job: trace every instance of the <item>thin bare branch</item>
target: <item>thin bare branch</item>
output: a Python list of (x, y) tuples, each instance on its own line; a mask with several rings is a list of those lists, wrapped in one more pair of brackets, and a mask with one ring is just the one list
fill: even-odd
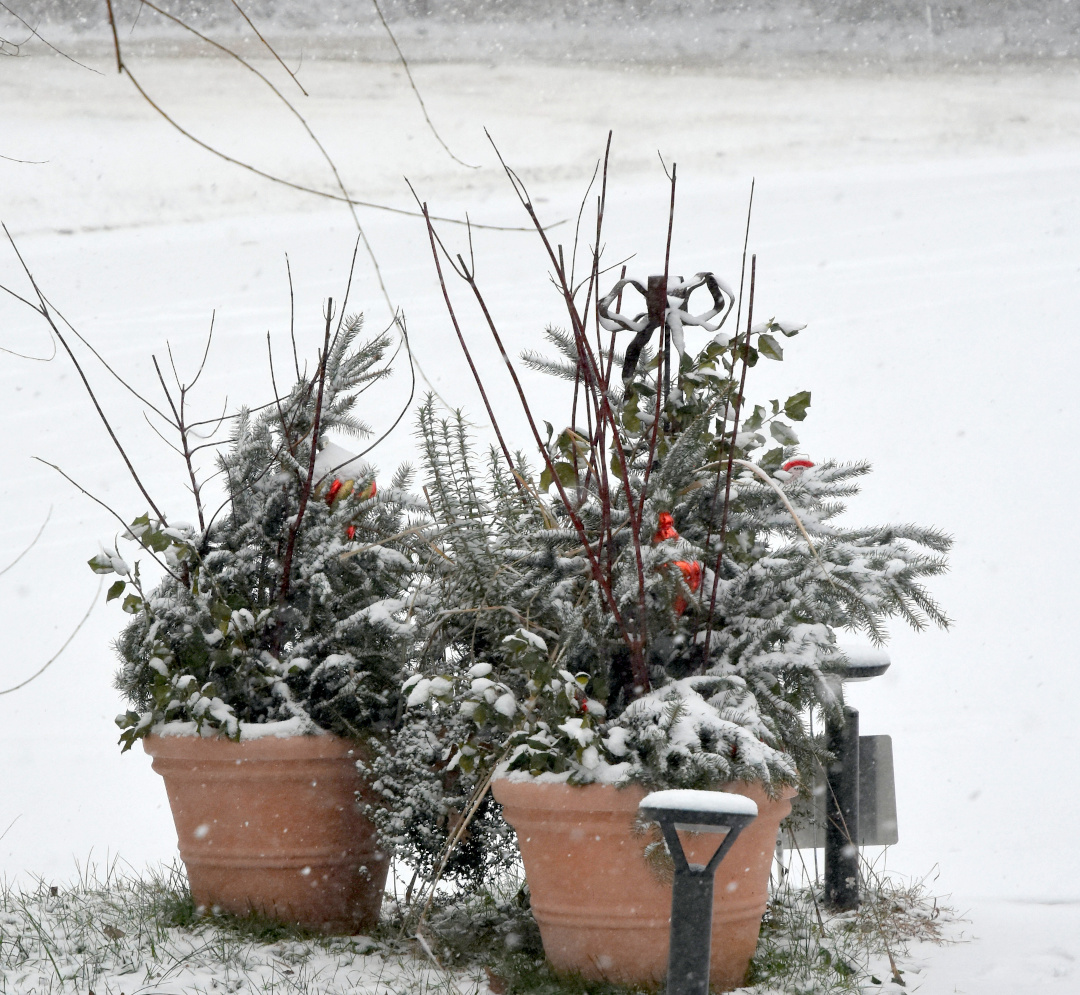
[(313, 484), (325, 383), (331, 340), (331, 326), (334, 316), (332, 299), (328, 297), (325, 314), (325, 328), (323, 349), (319, 367), (318, 388), (311, 435), (310, 455), (306, 477), (300, 495), (299, 505), (296, 518), (290, 529), (282, 567), (282, 582), (279, 594), (279, 603), (284, 604), (289, 596), (291, 568), (298, 535), (311, 493)]
[(178, 455), (183, 457), (183, 451), (165, 437), (157, 427), (153, 423), (146, 412), (143, 412), (143, 417), (153, 432), (170, 448)]
[(0, 224), (40, 302), (38, 307), (30, 306), (45, 319), (64, 348), (76, 369), (105, 428), (125, 463), (132, 478), (160, 521), (165, 524), (166, 520), (149, 494), (103, 410), (94, 391), (91, 387), (82, 367), (52, 316), (51, 310), (6, 226)]
[(31, 541), (7, 566), (0, 570), (0, 576), (4, 575), (26, 556), (36, 545), (44, 531), (51, 517), (54, 506), (50, 505), (44, 521)]
[(46, 671), (63, 653), (74, 639), (89, 618), (98, 602), (105, 578), (100, 578), (95, 594), (86, 612), (56, 653), (37, 671), (28, 678), (14, 686), (0, 691), (0, 696), (12, 693), (26, 686)]
[(18, 13), (5, 3), (0, 0), (0, 7), (26, 27), (31, 32), (31, 36), (35, 37), (50, 49), (56, 53), (79, 67), (99, 75), (103, 75), (100, 71), (85, 65), (55, 46), (40, 34), (38, 30), (28, 22)]
[(295, 299), (293, 282), (291, 272), (291, 267), (287, 252), (285, 256), (287, 269), (287, 273), (289, 288), (290, 312), (290, 338), (294, 361), (294, 365), (297, 381), (301, 380), (301, 374), (298, 357), (295, 333)]
[[(450, 318), (459, 342), (479, 390), (490, 421), (509, 469), (513, 474), (514, 466), (513, 459), (501, 431), (498, 420), (495, 415), (482, 380), (473, 360), (472, 355), (466, 343), (451, 300), (439, 256), (439, 248), (436, 244), (437, 237), (425, 202), (420, 205), (427, 224), (428, 234), (439, 283)], [(448, 258), (445, 247), (442, 247)]]
[(107, 13), (113, 39), (118, 75), (124, 71), (115, 15), (112, 4), (112, 0), (106, 0)]
[[(103, 508), (119, 522), (126, 533), (130, 527), (119, 514), (110, 506), (91, 492), (84, 488), (57, 465), (35, 456), (31, 458), (51, 468), (58, 473), (84, 495)], [(149, 547), (142, 547), (170, 576), (179, 581), (180, 577)]]
[(725, 473), (724, 499), (717, 555), (713, 570), (713, 577), (703, 654), (703, 660), (707, 661), (709, 657), (719, 581), (729, 516), (733, 473), (735, 443), (737, 439), (743, 394), (749, 362), (750, 343), (756, 280), (756, 254), (751, 257), (751, 274), (748, 304), (748, 317), (742, 359), (742, 368), (739, 388), (734, 400), (733, 423), (728, 448), (728, 455)]
[(0, 155), (0, 159), (17, 164), (26, 164), (41, 165), (48, 164), (49, 160), (37, 161), (39, 160), (25, 160), (11, 157), (4, 155)]
[(236, 0), (229, 0), (259, 40), (292, 79), (305, 96), (309, 95), (295, 74), (285, 63), (277, 52), (259, 31), (248, 15), (239, 4)]
[(400, 60), (410, 86), (418, 102), (425, 120), (432, 134), (450, 157), (459, 164), (471, 169), (479, 169), (479, 166), (467, 163), (454, 154), (438, 132), (428, 113), (425, 103), (416, 85), (409, 65), (382, 11), (378, 0), (371, 0), (380, 21)]
[(188, 391), (195, 387), (205, 368), (212, 341), (216, 317), (216, 308), (212, 312), (210, 327), (203, 356), (195, 376), (191, 382), (183, 390)]
[(395, 420), (385, 432), (354, 458), (361, 458), (373, 450), (395, 430), (411, 406), (415, 394), (416, 378), (416, 372), (403, 314), (399, 320), (399, 326), (403, 342), (406, 349), (410, 368), (411, 379), (409, 396)]
[[(146, 91), (125, 63), (123, 70), (145, 101), (169, 124), (179, 133), (214, 156), (270, 181), (288, 188), (345, 204), (351, 207), (361, 207), (409, 217), (422, 217), (417, 213), (406, 209), (359, 199), (331, 191), (321, 190), (274, 175), (251, 164), (235, 158), (202, 140), (186, 129), (165, 111)], [(528, 230), (518, 226), (505, 226), (477, 224), (477, 228), (496, 231), (521, 231)], [(433, 218), (443, 223), (462, 225), (467, 224), (464, 220), (446, 217)]]

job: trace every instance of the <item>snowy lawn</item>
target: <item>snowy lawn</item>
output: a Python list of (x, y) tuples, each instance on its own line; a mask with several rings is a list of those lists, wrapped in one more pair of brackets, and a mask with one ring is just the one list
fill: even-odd
[[(515, 888), (474, 899), (465, 907), (435, 909), (424, 928), (424, 947), (403, 933), (390, 910), (376, 936), (327, 938), (256, 919), (197, 915), (186, 890), (182, 869), (175, 866), (139, 877), (120, 871), (114, 863), (102, 873), (84, 870), (76, 882), (59, 887), (40, 881), (29, 889), (0, 889), (0, 995), (97, 992), (101, 995), (184, 995), (188, 993), (294, 993), (330, 995), (359, 991), (373, 995), (449, 995), (507, 991), (536, 993), (588, 992), (592, 995), (631, 995), (630, 988), (555, 980), (545, 968), (536, 928), (512, 900)], [(806, 889), (779, 887), (773, 897), (745, 995), (778, 995), (801, 992), (825, 995), (870, 991), (896, 995), (928, 972), (925, 953), (961, 936), (953, 913), (921, 888), (875, 881), (875, 897), (855, 913), (830, 915)]]
[[(705, 72), (510, 65), (422, 65), (415, 70), (432, 114), (454, 152), (483, 169), (457, 167), (431, 138), (396, 68), (307, 60), (305, 111), (359, 196), (408, 208), (403, 173), (440, 214), (502, 224), (522, 223), (480, 128), (487, 125), (551, 221), (574, 216), (609, 127), (615, 129), (606, 251), (644, 276), (662, 261), (667, 191), (655, 150), (680, 164), (673, 268), (737, 274), (750, 176), (758, 177), (751, 246), (759, 255), (758, 309), (809, 323), (778, 368), (754, 370), (748, 393), (764, 399), (810, 388), (814, 403), (800, 433), (807, 456), (872, 460), (876, 469), (851, 517), (936, 524), (957, 536), (952, 572), (934, 590), (957, 623), (950, 634), (895, 634), (889, 674), (853, 690), (864, 733), (893, 735), (901, 838), (889, 867), (918, 878), (937, 867), (933, 893), (950, 895), (970, 944), (912, 948), (905, 976), (925, 993), (1076, 992), (1080, 975), (1080, 864), (1068, 831), (1080, 821), (1077, 656), (1071, 637), (1080, 533), (1074, 510), (1080, 475), (1069, 444), (1080, 414), (1075, 385), (1080, 368), (1080, 81), (1073, 69), (921, 75), (848, 73), (753, 78)], [(341, 295), (356, 233), (345, 210), (275, 187), (209, 158), (169, 130), (116, 74), (95, 75), (52, 56), (0, 62), (0, 156), (0, 178), (0, 212), (48, 296), (97, 349), (143, 390), (155, 389), (150, 356), (171, 341), (181, 369), (194, 369), (214, 308), (217, 338), (201, 388), (205, 414), (268, 394), (265, 332), (284, 363), (289, 315), (284, 255), (291, 260), (302, 349), (314, 352), (321, 298)], [(0, 356), (0, 570), (26, 547), (48, 517), (40, 541), (1, 578), (0, 692), (30, 677), (56, 652), (93, 601), (98, 605), (68, 650), (38, 679), (0, 701), (0, 870), (18, 887), (67, 882), (74, 856), (118, 854), (136, 868), (172, 859), (175, 837), (162, 786), (141, 751), (118, 755), (110, 642), (123, 621), (115, 605), (104, 606), (86, 562), (116, 525), (32, 455), (50, 460), (131, 518), (145, 510), (68, 364)], [(325, 169), (276, 110), (216, 60), (147, 61), (140, 71), (178, 118), (242, 156), (303, 181), (326, 185)], [(449, 328), (420, 223), (410, 217), (362, 212), (391, 299), (405, 308), (421, 367), (434, 390), (481, 422), (481, 405)], [(535, 242), (521, 233), (476, 233), (480, 275), (514, 353), (533, 344), (558, 311)], [(89, 375), (151, 488), (171, 509), (185, 506), (176, 461), (141, 419), (140, 407), (92, 360)], [(44, 359), (53, 351), (44, 328), (8, 300), (0, 304), (0, 346)], [(333, 946), (310, 954), (310, 971), (344, 986), (385, 966), (341, 967)], [(370, 265), (362, 257), (354, 299), (379, 329), (389, 316)], [(187, 988), (153, 987), (140, 945), (135, 978), (145, 991), (211, 990), (214, 967), (184, 966)], [(291, 992), (271, 949), (240, 947), (236, 963)], [(128, 935), (94, 949), (117, 973), (139, 927), (91, 910)], [(390, 422), (408, 384), (400, 372), (368, 412), (377, 428)], [(420, 990), (449, 980), (370, 955)], [(407, 429), (378, 458), (385, 471), (412, 452)], [(14, 255), (0, 248), (0, 281), (25, 289)], [(161, 970), (203, 943), (173, 934)], [(60, 982), (42, 944), (34, 971)], [(489, 381), (504, 383), (489, 349), (482, 362)], [(59, 892), (50, 928), (66, 930)], [(132, 994), (115, 972), (104, 991)], [(7, 991), (33, 991), (6, 973)], [(443, 231), (464, 252), (462, 229)], [(51, 915), (46, 894), (31, 916)]]

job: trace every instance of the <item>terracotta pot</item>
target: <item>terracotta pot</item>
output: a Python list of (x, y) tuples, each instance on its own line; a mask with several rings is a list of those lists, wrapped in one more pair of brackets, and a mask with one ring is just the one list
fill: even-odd
[(371, 795), (356, 767), (355, 744), (331, 735), (241, 740), (184, 736), (150, 736), (143, 740), (145, 751), (153, 757), (153, 768), (164, 778), (178, 837), (178, 844), (196, 905), (243, 915), (251, 911), (329, 933), (353, 934), (373, 928), (378, 918), (388, 866), (386, 856), (377, 849), (374, 828), (362, 811), (360, 803)]
[[(638, 804), (647, 792), (635, 786), (618, 789), (603, 784), (574, 787), (563, 784), (501, 779), (492, 783), (493, 796), (503, 805), (503, 815), (516, 831), (531, 894), (532, 910), (539, 926), (547, 956), (556, 972), (580, 974), (589, 979), (652, 986), (660, 984), (667, 972), (672, 889), (645, 860), (644, 847), (657, 836), (634, 831)], [(759, 815), (740, 835), (719, 867), (715, 881), (710, 986), (721, 991), (741, 986), (755, 947), (766, 906), (769, 874), (780, 821), (790, 812), (794, 789), (788, 789), (780, 800), (770, 801), (760, 785), (736, 783), (721, 788), (753, 798), (758, 803)], [(719, 835), (682, 833), (685, 851), (692, 862), (705, 864), (720, 841)]]

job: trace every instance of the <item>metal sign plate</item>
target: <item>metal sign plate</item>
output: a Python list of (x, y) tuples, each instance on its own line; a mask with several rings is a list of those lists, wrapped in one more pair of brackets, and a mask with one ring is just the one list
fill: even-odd
[[(892, 746), (891, 736), (886, 735), (859, 737), (859, 846), (892, 845), (898, 843), (898, 831)], [(782, 824), (780, 842), (783, 847), (810, 848), (825, 846), (826, 795), (827, 789), (823, 775), (815, 782), (812, 799), (795, 798), (791, 816)]]

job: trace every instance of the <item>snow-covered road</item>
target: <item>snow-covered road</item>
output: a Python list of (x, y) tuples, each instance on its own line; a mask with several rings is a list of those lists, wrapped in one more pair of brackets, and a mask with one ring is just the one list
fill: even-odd
[[(754, 369), (749, 392), (760, 399), (810, 388), (814, 403), (799, 435), (809, 458), (869, 459), (876, 467), (850, 519), (933, 522), (956, 536), (952, 573), (934, 586), (956, 623), (949, 634), (895, 632), (890, 673), (854, 691), (864, 732), (893, 735), (901, 841), (889, 854), (889, 868), (916, 877), (934, 871), (984, 942), (933, 954), (922, 992), (1076, 991), (1080, 861), (1070, 832), (1080, 819), (1076, 785), (1080, 659), (1072, 632), (1080, 533), (1076, 515), (1080, 284), (1080, 79), (1073, 70), (1013, 70), (965, 75), (811, 75), (759, 79), (706, 73), (514, 65), (420, 65), (414, 71), (433, 118), (454, 153), (481, 169), (457, 166), (433, 140), (397, 68), (307, 61), (296, 99), (357, 197), (409, 208), (406, 173), (436, 213), (505, 225), (524, 221), (481, 130), (487, 127), (549, 221), (573, 217), (607, 133), (614, 129), (606, 254), (613, 261), (636, 252), (630, 272), (646, 276), (662, 260), (668, 189), (655, 152), (678, 164), (679, 194), (672, 256), (676, 272), (714, 269), (736, 283), (750, 177), (757, 178), (751, 243), (759, 258), (758, 310), (809, 323), (780, 366)], [(81, 333), (140, 390), (155, 391), (150, 355), (171, 342), (180, 370), (193, 370), (214, 308), (217, 337), (200, 393), (204, 413), (267, 395), (266, 330), (285, 364), (289, 315), (285, 255), (291, 260), (302, 345), (314, 351), (321, 298), (342, 293), (356, 231), (344, 207), (283, 189), (211, 157), (169, 129), (100, 55), (87, 57), (99, 76), (52, 56), (0, 61), (0, 185), (0, 213), (47, 295)], [(110, 642), (124, 620), (117, 606), (99, 604), (67, 652), (37, 680), (0, 703), (0, 873), (69, 878), (76, 859), (115, 853), (135, 865), (172, 856), (175, 838), (161, 784), (141, 752), (118, 756)], [(28, 677), (54, 653), (92, 601), (98, 581), (84, 564), (116, 523), (33, 456), (49, 459), (131, 519), (145, 509), (63, 354), (48, 363), (0, 355), (0, 570), (24, 548), (52, 510), (40, 542), (0, 579), (0, 691)], [(136, 73), (182, 125), (261, 168), (327, 189), (329, 174), (289, 113), (248, 85), (235, 67), (207, 58), (136, 62)], [(439, 394), (481, 420), (481, 406), (446, 319), (421, 223), (407, 216), (360, 212), (392, 300), (404, 308), (422, 368)], [(558, 311), (535, 239), (525, 233), (476, 233), (478, 272), (514, 352), (533, 344)], [(89, 362), (87, 370), (153, 492), (171, 509), (185, 506), (179, 466), (108, 373)], [(44, 326), (10, 300), (0, 302), (0, 346), (41, 357), (52, 351)], [(369, 263), (361, 257), (353, 299), (380, 328), (388, 313)], [(408, 380), (400, 373), (367, 413), (375, 427), (387, 424)], [(0, 245), (0, 282), (26, 292), (14, 253)], [(384, 470), (411, 452), (407, 429), (378, 458)], [(481, 362), (492, 384), (507, 385), (493, 355)], [(520, 428), (509, 392), (499, 398), (511, 429)], [(463, 229), (444, 228), (447, 238), (465, 251)]]

